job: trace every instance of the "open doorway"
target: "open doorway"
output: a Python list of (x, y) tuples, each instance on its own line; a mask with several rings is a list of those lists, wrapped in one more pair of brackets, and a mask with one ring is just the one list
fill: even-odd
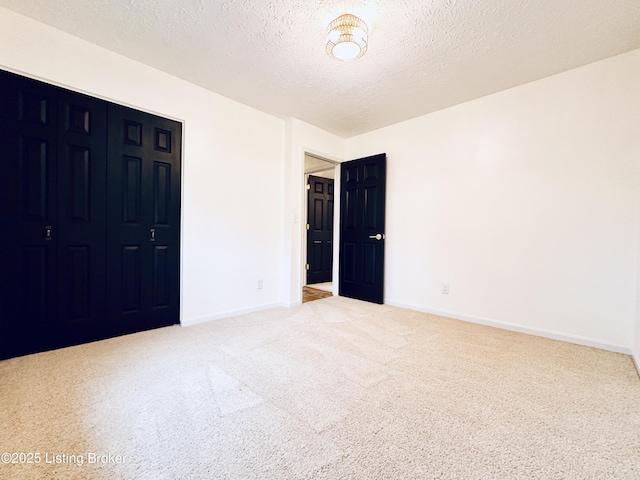
[(302, 297), (303, 303), (332, 295), (333, 289), (334, 209), (334, 195), (335, 163), (305, 152), (304, 178), (306, 191), (304, 209), (306, 216), (304, 235), (303, 264), (305, 268)]

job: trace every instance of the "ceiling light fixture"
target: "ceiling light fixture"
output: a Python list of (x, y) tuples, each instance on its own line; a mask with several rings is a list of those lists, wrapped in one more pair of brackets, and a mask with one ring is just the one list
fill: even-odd
[(327, 28), (327, 36), (326, 51), (329, 56), (340, 61), (346, 61), (355, 60), (362, 57), (367, 52), (368, 29), (367, 24), (359, 18), (351, 14), (345, 14), (338, 17), (331, 22)]

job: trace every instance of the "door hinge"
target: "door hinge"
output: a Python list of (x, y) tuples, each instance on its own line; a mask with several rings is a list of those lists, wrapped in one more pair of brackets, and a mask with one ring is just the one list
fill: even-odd
[(307, 223), (306, 226), (306, 230), (309, 230), (310, 228), (310, 224)]
[(310, 190), (310, 184), (308, 184), (310, 183), (306, 184), (306, 189), (309, 190)]
[(309, 270), (310, 268), (309, 264), (307, 262), (306, 266), (306, 270)]

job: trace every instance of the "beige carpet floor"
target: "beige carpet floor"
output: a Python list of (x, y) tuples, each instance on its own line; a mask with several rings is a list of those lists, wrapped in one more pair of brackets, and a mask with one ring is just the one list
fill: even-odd
[(0, 479), (544, 479), (640, 479), (640, 380), (628, 356), (390, 307), (333, 297), (289, 309), (276, 309), (187, 328), (177, 326), (0, 362)]

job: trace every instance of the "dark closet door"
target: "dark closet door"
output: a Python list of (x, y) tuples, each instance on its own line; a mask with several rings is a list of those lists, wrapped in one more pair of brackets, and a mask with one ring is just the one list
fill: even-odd
[(179, 323), (180, 183), (181, 124), (146, 113), (115, 105), (109, 105), (108, 191), (107, 248), (107, 305), (110, 328), (114, 335)]
[(57, 91), (52, 87), (8, 73), (1, 72), (0, 81), (0, 269), (0, 354), (4, 357), (37, 351), (47, 347), (55, 318), (55, 309), (50, 308), (56, 301), (56, 233), (57, 212)]
[(53, 235), (57, 242), (57, 258), (58, 276), (57, 287), (57, 346), (71, 345), (104, 337), (105, 306), (106, 190), (107, 103), (101, 100), (64, 90), (59, 91), (58, 130), (58, 220)]
[(307, 284), (312, 284), (332, 281), (333, 249), (333, 219), (334, 197), (334, 180), (310, 175), (309, 179), (307, 219), (308, 223), (307, 240), (307, 258), (309, 267), (307, 271)]
[(0, 70), (0, 359), (91, 341), (135, 331), (179, 323), (180, 170), (181, 127), (179, 123), (123, 107)]
[(106, 104), (99, 100), (6, 72), (0, 72), (0, 163), (3, 171), (0, 177), (0, 220), (1, 224), (0, 247), (0, 358), (30, 353), (100, 338), (103, 334), (105, 269), (106, 119)]

